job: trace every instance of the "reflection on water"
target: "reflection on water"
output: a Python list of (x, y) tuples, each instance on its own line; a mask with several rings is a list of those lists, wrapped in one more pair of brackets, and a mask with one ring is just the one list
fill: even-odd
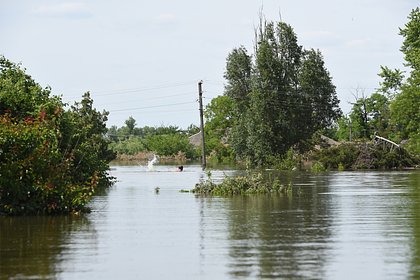
[[(36, 217), (0, 217), (0, 279), (53, 279), (57, 272), (57, 264), (60, 262), (67, 247), (76, 242), (71, 240), (71, 234), (74, 232), (90, 232), (87, 236), (91, 237), (92, 229), (89, 222), (86, 218), (73, 216)], [(94, 238), (89, 238), (89, 247), (95, 244)]]
[(412, 240), (412, 244), (409, 245), (413, 252), (411, 253), (410, 276), (412, 276), (412, 279), (420, 279), (420, 173), (413, 173), (408, 178), (408, 184), (410, 188), (411, 200), (412, 200), (410, 210), (409, 218), (410, 222), (413, 232)]
[(324, 266), (328, 258), (327, 249), (331, 246), (327, 243), (331, 235), (330, 228), (331, 224), (329, 212), (328, 201), (323, 196), (316, 196), (316, 192), (325, 192), (328, 185), (325, 180), (329, 178), (321, 178), (322, 184), (314, 179), (298, 180), (301, 178), (294, 178), (294, 185), (303, 188), (300, 196), (268, 195), (237, 197), (233, 198), (229, 206), (228, 218), (229, 224), (230, 255), (232, 259), (230, 265), (230, 274), (239, 278), (277, 278), (302, 277), (306, 278), (312, 275), (316, 275), (320, 278), (324, 278)]
[[(213, 198), (196, 197), (192, 194), (178, 192), (182, 189), (192, 189), (197, 182), (206, 178), (200, 166), (186, 166), (184, 172), (176, 172), (176, 166), (157, 166), (150, 172), (146, 166), (116, 166), (111, 173), (118, 178), (118, 183), (106, 193), (96, 196), (91, 205), (93, 212), (82, 217), (0, 217), (0, 279), (371, 279), (420, 279), (420, 172), (340, 172), (315, 175), (308, 173), (285, 173), (277, 174), (286, 183), (291, 182), (300, 189), (299, 195), (266, 195)], [(212, 171), (212, 178), (218, 180), (225, 175), (231, 175), (234, 171)]]

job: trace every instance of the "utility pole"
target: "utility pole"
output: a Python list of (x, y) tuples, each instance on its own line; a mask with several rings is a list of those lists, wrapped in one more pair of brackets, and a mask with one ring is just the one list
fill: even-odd
[(202, 96), (202, 81), (199, 81), (198, 85), (199, 97), (199, 102), (200, 120), (200, 130), (201, 134), (202, 152), (202, 169), (205, 170), (206, 166), (205, 144), (204, 131), (203, 109)]

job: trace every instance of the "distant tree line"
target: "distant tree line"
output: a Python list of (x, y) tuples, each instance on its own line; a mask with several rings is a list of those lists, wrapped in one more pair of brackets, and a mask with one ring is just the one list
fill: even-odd
[(175, 156), (181, 153), (184, 156), (188, 159), (195, 159), (199, 154), (196, 147), (191, 144), (188, 137), (198, 132), (199, 128), (191, 124), (185, 131), (176, 126), (168, 126), (152, 127), (148, 126), (140, 127), (136, 127), (136, 120), (131, 116), (125, 121), (125, 125), (119, 128), (116, 126), (112, 126), (108, 131), (107, 136), (111, 142), (109, 148), (119, 155), (133, 155), (146, 152), (152, 152), (162, 156)]
[(88, 93), (84, 94), (82, 100), (69, 107), (57, 96), (52, 96), (50, 88), (43, 88), (28, 75), (24, 69), (0, 55), (0, 214), (51, 214), (76, 212), (84, 210), (91, 197), (98, 188), (108, 186), (112, 183), (112, 179), (108, 174), (109, 168), (108, 164), (114, 157), (114, 153), (108, 149), (108, 140), (104, 137), (106, 132), (107, 112), (98, 112), (93, 107), (93, 101)]

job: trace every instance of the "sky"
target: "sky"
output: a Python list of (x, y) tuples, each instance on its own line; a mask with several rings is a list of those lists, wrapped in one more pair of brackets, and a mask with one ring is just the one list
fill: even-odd
[(258, 25), (260, 9), (268, 21), (283, 20), (294, 28), (300, 45), (307, 49), (318, 49), (323, 53), (325, 64), (335, 85), (343, 112), (348, 113), (357, 94), (370, 95), (379, 85), (380, 79), (378, 75), (381, 65), (402, 69), (404, 61), (400, 50), (402, 39), (398, 29), (405, 26), (410, 11), (420, 5), (420, 0), (258, 0), (155, 0), (151, 1), (139, 0), (66, 0), (0, 0), (0, 54), (26, 68), (28, 73), (43, 87), (50, 86), (54, 95), (59, 95), (69, 104), (79, 101), (84, 92), (90, 91), (96, 109), (109, 111), (108, 127), (114, 125), (121, 127), (130, 115), (136, 120), (138, 127), (147, 126), (175, 125), (186, 129), (190, 124), (199, 125), (198, 96), (198, 81), (203, 80), (204, 105), (208, 104), (212, 98), (223, 94), (225, 82), (223, 77), (228, 54), (236, 47), (245, 46), (252, 54), (254, 42), (254, 29)]

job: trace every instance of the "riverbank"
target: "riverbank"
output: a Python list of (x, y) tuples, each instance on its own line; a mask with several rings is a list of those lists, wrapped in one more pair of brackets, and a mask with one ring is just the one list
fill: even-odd
[(140, 152), (134, 155), (122, 154), (117, 154), (115, 159), (111, 163), (111, 165), (127, 165), (142, 164), (146, 164), (153, 159), (156, 154), (158, 161), (156, 163), (162, 164), (166, 164), (171, 165), (193, 163), (194, 161), (186, 157), (185, 153), (179, 152), (178, 154), (170, 156), (163, 156), (159, 155), (152, 152)]

